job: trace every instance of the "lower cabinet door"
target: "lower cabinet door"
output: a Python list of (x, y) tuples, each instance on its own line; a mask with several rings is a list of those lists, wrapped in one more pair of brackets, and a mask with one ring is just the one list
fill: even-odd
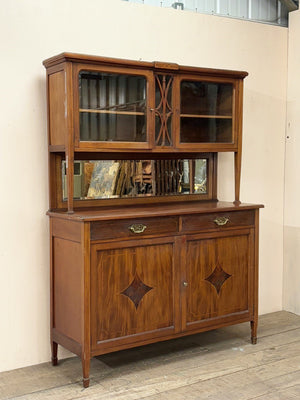
[(226, 320), (233, 322), (240, 319), (249, 318), (249, 306), (251, 303), (252, 292), (253, 256), (253, 250), (251, 230), (243, 230), (243, 232), (233, 232), (229, 235), (218, 237), (215, 233), (215, 237), (196, 239), (187, 239), (186, 256), (186, 283), (185, 294), (186, 322), (185, 329), (198, 329), (207, 325), (216, 326), (226, 323)]
[(92, 244), (91, 273), (91, 328), (92, 350), (109, 348), (140, 342), (148, 342), (154, 338), (174, 333), (175, 326), (174, 297), (174, 271), (175, 267), (174, 258), (174, 239), (142, 240), (110, 244), (108, 249), (103, 245)]

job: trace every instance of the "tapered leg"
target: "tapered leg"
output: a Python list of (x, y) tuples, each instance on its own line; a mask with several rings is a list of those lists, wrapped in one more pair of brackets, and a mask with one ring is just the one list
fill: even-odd
[(83, 379), (83, 387), (88, 389), (90, 381), (89, 375), (90, 369), (90, 358), (86, 358), (85, 360), (82, 356), (82, 361)]
[(52, 341), (51, 344), (52, 360), (52, 365), (55, 366), (58, 364), (57, 351), (58, 353), (58, 344), (56, 342)]
[(256, 344), (257, 342), (257, 320), (253, 320), (255, 321), (250, 321), (251, 327), (251, 342), (252, 344)]

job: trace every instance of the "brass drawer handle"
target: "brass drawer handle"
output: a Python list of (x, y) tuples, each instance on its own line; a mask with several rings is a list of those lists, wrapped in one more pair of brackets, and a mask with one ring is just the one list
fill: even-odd
[(227, 224), (229, 222), (229, 218), (225, 217), (216, 217), (218, 218), (214, 219), (214, 223), (219, 226), (223, 226)]
[(147, 226), (143, 224), (134, 224), (128, 227), (128, 228), (131, 232), (135, 234), (139, 234), (144, 232), (146, 230)]

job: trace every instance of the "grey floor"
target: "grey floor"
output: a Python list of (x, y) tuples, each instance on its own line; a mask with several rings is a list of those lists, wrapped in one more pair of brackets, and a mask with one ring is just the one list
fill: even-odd
[(0, 399), (37, 400), (41, 399), (62, 400), (78, 399), (101, 400), (122, 399), (171, 400), (199, 400), (203, 399), (224, 400), (279, 400), (300, 399), (300, 317), (287, 312), (278, 312), (261, 316), (259, 320), (259, 336), (258, 344), (254, 346), (250, 344), (250, 331), (248, 323), (225, 328), (184, 338), (111, 354), (92, 359), (91, 366), (91, 383), (89, 389), (83, 389), (81, 383), (81, 362), (77, 357), (61, 360), (56, 368), (49, 363), (6, 372), (0, 374)]

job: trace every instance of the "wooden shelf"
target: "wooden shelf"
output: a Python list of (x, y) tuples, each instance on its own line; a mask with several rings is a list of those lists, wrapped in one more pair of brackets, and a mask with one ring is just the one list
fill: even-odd
[(93, 113), (105, 114), (122, 115), (146, 115), (146, 113), (142, 112), (121, 111), (104, 110), (90, 109), (81, 109), (83, 108), (79, 109), (80, 112)]
[(191, 114), (180, 114), (180, 117), (189, 118), (199, 118), (216, 119), (232, 119), (232, 116), (218, 115), (209, 115)]

